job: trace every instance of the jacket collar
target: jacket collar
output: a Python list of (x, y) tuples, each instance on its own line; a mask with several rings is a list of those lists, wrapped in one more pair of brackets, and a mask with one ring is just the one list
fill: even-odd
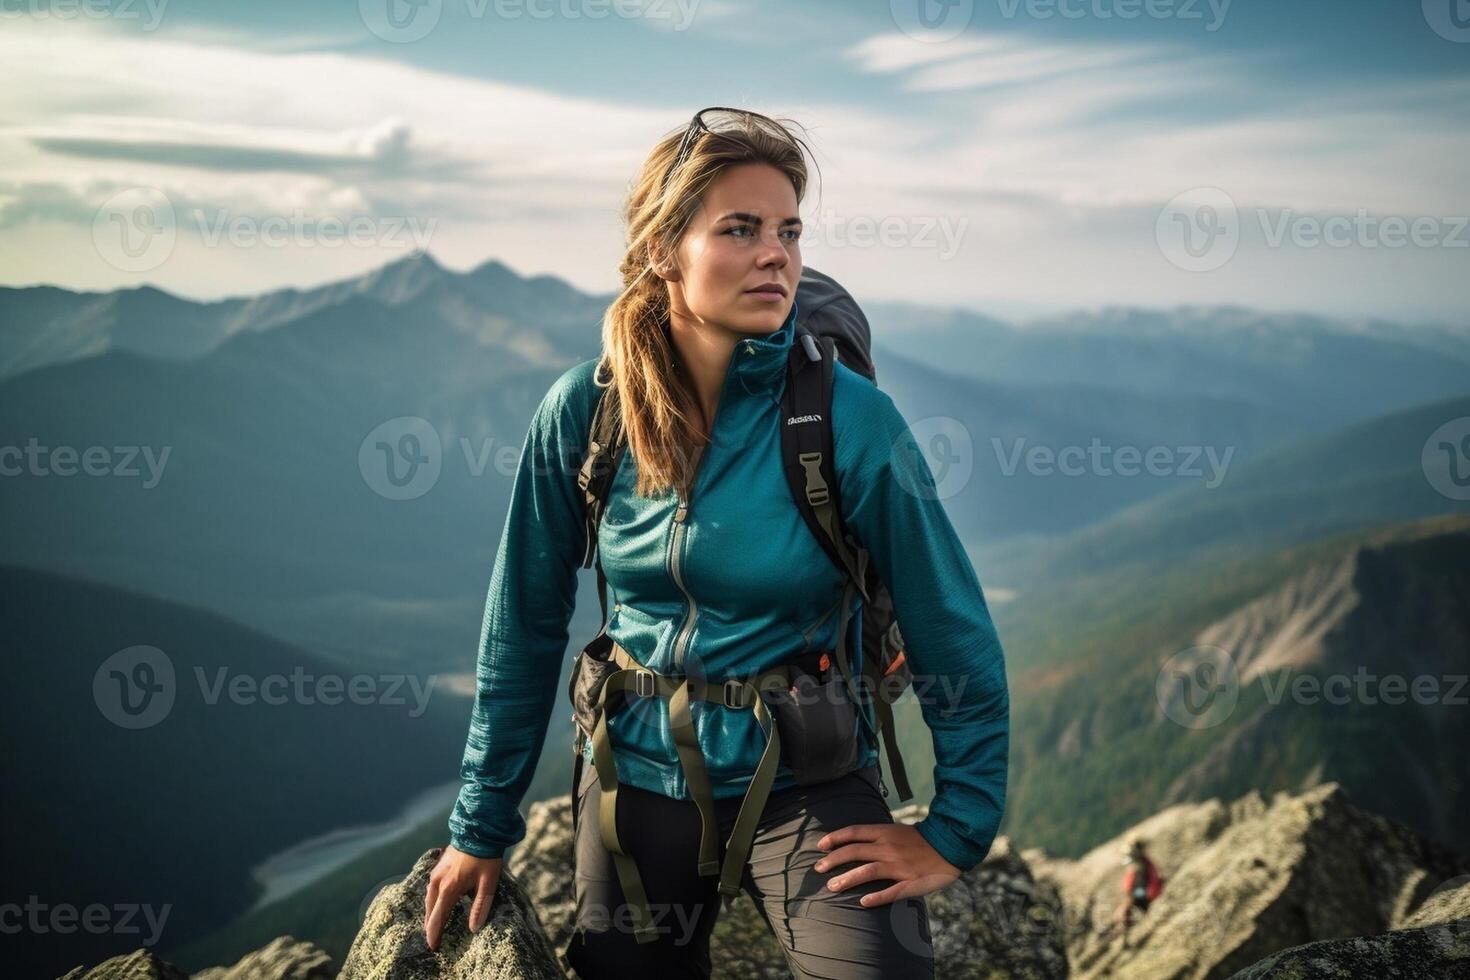
[(772, 333), (757, 337), (747, 337), (737, 343), (732, 354), (731, 374), (737, 378), (745, 390), (753, 393), (762, 389), (774, 389), (782, 380), (796, 333), (796, 321), (798, 313), (798, 302), (794, 297), (791, 309), (784, 323)]

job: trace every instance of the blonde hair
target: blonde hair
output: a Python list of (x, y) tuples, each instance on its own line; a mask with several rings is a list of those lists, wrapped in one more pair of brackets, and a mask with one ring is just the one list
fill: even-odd
[(652, 271), (655, 263), (672, 257), (685, 229), (699, 207), (703, 193), (720, 174), (734, 165), (756, 162), (770, 164), (790, 178), (799, 203), (807, 185), (806, 144), (781, 121), (777, 122), (785, 137), (749, 120), (740, 128), (700, 133), (663, 188), (664, 180), (687, 130), (682, 128), (663, 137), (652, 149), (633, 181), (622, 211), (627, 228), (627, 248), (620, 266), (622, 289), (606, 310), (602, 321), (602, 353), (593, 376), (596, 383), (619, 401), (628, 450), (637, 458), (636, 494), (652, 497), (684, 484), (695, 451), (709, 442), (696, 421), (699, 415), (694, 391), (671, 343), (669, 285)]

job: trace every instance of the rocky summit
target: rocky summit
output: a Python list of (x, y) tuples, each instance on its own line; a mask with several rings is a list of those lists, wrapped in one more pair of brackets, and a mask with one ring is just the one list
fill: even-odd
[[(984, 863), (928, 898), (938, 977), (1037, 980), (1116, 977), (1131, 980), (1299, 980), (1354, 977), (1470, 979), (1470, 858), (1429, 842), (1409, 829), (1355, 807), (1337, 783), (1265, 799), (1254, 791), (1230, 802), (1216, 800), (1172, 806), (1076, 860), (1052, 858), (1036, 849), (1017, 852), (1005, 836), (998, 839)], [(510, 853), (487, 924), (474, 935), (467, 932), (468, 896), (453, 911), (439, 951), (428, 950), (422, 930), (427, 877), (443, 852), (432, 848), (420, 857), (407, 877), (377, 894), (341, 969), (313, 945), (285, 935), (231, 965), (197, 972), (191, 980), (559, 980), (570, 975), (562, 954), (573, 933), (571, 799), (565, 796), (531, 806), (526, 839)], [(789, 977), (781, 952), (753, 904), (743, 896), (718, 922), (710, 944), (715, 977), (755, 980)], [(1109, 924), (1120, 899), (1123, 849), (1134, 838), (1143, 838), (1164, 879), (1164, 891), (1124, 936)], [(64, 980), (190, 980), (189, 975), (144, 949), (66, 974)], [(921, 820), (924, 807), (895, 810), (895, 820)]]

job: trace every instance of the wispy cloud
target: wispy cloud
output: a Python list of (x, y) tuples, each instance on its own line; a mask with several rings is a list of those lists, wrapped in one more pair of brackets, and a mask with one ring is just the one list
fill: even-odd
[[(761, 25), (727, 17), (729, 54), (755, 90), (774, 79), (787, 102), (756, 106), (805, 124), (823, 179), (807, 199), (809, 263), (863, 281), (876, 296), (984, 304), (1002, 299), (1046, 303), (1237, 301), (1328, 308), (1361, 301), (1387, 312), (1398, 298), (1433, 289), (1446, 255), (1245, 254), (1215, 276), (1182, 276), (1162, 259), (1152, 225), (1166, 201), (1193, 187), (1220, 186), (1243, 208), (1292, 208), (1307, 212), (1451, 215), (1466, 210), (1459, 164), (1469, 149), (1466, 79), (1403, 78), (1356, 86), (1319, 82), (1284, 84), (1271, 54), (1153, 42), (1041, 39), (1018, 33), (974, 32), (943, 44), (920, 43), (894, 30), (863, 37), (849, 21), (828, 30), (856, 40), (826, 62), (835, 84), (821, 98), (789, 83), (788, 47), (770, 63)], [(629, 181), (657, 138), (688, 120), (684, 94), (671, 90), (668, 105), (634, 104), (612, 87), (574, 96), (531, 82), (456, 74), (394, 60), (383, 46), (312, 48), (347, 40), (336, 33), (284, 33), (278, 42), (187, 28), (141, 37), (90, 25), (18, 22), (0, 32), (0, 54), (12, 81), (0, 94), (0, 241), (11, 280), (83, 273), (74, 242), (106, 197), (130, 186), (155, 188), (178, 206), (253, 214), (390, 214), (441, 220), (432, 248), (441, 259), (467, 266), (494, 255), (523, 270), (555, 272), (590, 290), (611, 289), (622, 245), (617, 213)], [(271, 276), (330, 278), (383, 260), (344, 251), (304, 263), (260, 249), (228, 261), (218, 250), (159, 270), (154, 278), (196, 294), (201, 280), (234, 293), (278, 284)], [(898, 226), (899, 243), (859, 244), (835, 234), (865, 223)], [(914, 242), (935, 225), (954, 233), (949, 253)], [(717, 34), (702, 18), (695, 29), (706, 44)]]

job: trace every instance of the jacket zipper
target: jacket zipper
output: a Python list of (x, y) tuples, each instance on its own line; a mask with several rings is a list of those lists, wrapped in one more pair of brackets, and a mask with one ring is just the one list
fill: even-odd
[(675, 673), (683, 673), (684, 657), (698, 611), (697, 602), (687, 588), (682, 575), (682, 561), (683, 543), (687, 533), (686, 520), (689, 508), (689, 490), (694, 484), (705, 447), (701, 446), (696, 449), (695, 463), (687, 487), (682, 485), (678, 489), (679, 502), (673, 518), (668, 566), (672, 578), (687, 600), (688, 606), (684, 621), (676, 637), (673, 652), (673, 669)]
[[(678, 488), (678, 505), (672, 521), (668, 567), (671, 577), (686, 599), (688, 607), (684, 621), (676, 635), (673, 652), (673, 669), (675, 673), (683, 673), (684, 659), (698, 609), (696, 601), (687, 588), (682, 575), (682, 555), (684, 539), (687, 535), (686, 520), (690, 505), (689, 498), (697, 478), (699, 468), (706, 446), (702, 445), (696, 448), (688, 482)], [(742, 349), (748, 355), (754, 352), (754, 341), (747, 340), (737, 345), (732, 353), (722, 385), (720, 401), (710, 426), (711, 436), (727, 400), (726, 390), (736, 369), (736, 361)]]

